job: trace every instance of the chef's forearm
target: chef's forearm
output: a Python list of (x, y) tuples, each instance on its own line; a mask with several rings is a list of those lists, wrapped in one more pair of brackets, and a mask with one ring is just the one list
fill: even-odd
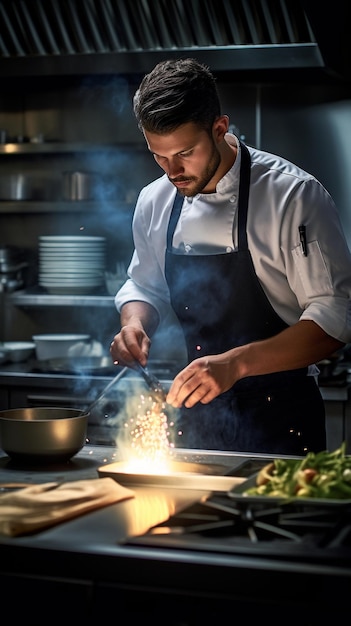
[(143, 329), (151, 338), (156, 330), (159, 323), (159, 317), (155, 308), (146, 302), (138, 301), (131, 301), (123, 305), (120, 314), (121, 327), (129, 325)]
[(304, 367), (322, 360), (345, 345), (341, 342), (326, 334), (315, 322), (304, 320), (288, 328), (277, 335), (268, 339), (251, 343), (244, 346), (233, 349), (232, 353), (234, 368), (238, 368), (236, 375), (237, 379), (245, 377), (295, 369)]

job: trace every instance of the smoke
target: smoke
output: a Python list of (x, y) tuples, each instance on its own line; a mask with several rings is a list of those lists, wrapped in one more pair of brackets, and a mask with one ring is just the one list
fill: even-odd
[(80, 89), (83, 101), (87, 109), (91, 109), (97, 106), (104, 109), (108, 112), (110, 111), (116, 116), (123, 114), (126, 110), (131, 108), (131, 102), (129, 86), (129, 82), (122, 76), (112, 75), (114, 76), (101, 76), (97, 77), (93, 75), (89, 75), (83, 78)]
[(98, 425), (109, 435), (109, 439), (114, 442), (118, 450), (120, 460), (130, 461), (131, 457), (141, 459), (146, 456), (150, 462), (164, 458), (172, 449), (174, 441), (175, 411), (170, 407), (162, 405), (154, 400), (142, 379), (140, 379), (131, 371), (126, 373), (123, 379), (118, 380), (115, 388), (110, 391), (107, 398), (102, 398), (94, 408), (94, 411), (90, 417), (90, 422)]

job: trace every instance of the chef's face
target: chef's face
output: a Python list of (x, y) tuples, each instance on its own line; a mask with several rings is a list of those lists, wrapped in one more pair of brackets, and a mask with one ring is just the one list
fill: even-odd
[(159, 134), (143, 131), (149, 149), (158, 164), (165, 172), (169, 179), (183, 196), (193, 196), (199, 193), (213, 193), (216, 189), (216, 185), (221, 176), (216, 176), (221, 160), (219, 145), (223, 140), (226, 129), (226, 121), (223, 116), (214, 122), (211, 133), (199, 127), (192, 122), (185, 124), (168, 134)]

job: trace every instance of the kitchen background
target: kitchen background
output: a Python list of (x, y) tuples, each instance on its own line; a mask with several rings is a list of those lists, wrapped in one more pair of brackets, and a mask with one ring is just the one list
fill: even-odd
[[(106, 240), (106, 271), (113, 273), (127, 266), (132, 250), (131, 223), (136, 196), (143, 185), (162, 173), (148, 152), (132, 113), (132, 97), (142, 76), (164, 57), (194, 56), (214, 69), (225, 113), (229, 115), (233, 130), (248, 144), (283, 155), (314, 174), (330, 192), (338, 206), (345, 233), (351, 248), (351, 47), (346, 36), (346, 2), (335, 1), (332, 12), (322, 13), (318, 2), (289, 0), (278, 3), (259, 0), (216, 1), (192, 2), (133, 2), (108, 0), (59, 2), (38, 0), (35, 4), (28, 2), (0, 2), (3, 23), (0, 41), (0, 248), (13, 247), (17, 256), (9, 267), (0, 263), (1, 289), (0, 333), (2, 341), (30, 340), (35, 333), (88, 333), (108, 351), (109, 343), (119, 328), (119, 319), (105, 281), (85, 294), (51, 293), (39, 282), (39, 238), (46, 235), (101, 236)], [(184, 350), (176, 322), (172, 318), (160, 329), (152, 348), (152, 358), (183, 360)], [(67, 172), (89, 172), (92, 184), (84, 199), (72, 199), (67, 191)]]

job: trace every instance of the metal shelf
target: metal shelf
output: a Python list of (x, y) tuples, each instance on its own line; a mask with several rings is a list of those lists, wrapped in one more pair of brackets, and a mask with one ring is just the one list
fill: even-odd
[(77, 143), (70, 143), (51, 141), (53, 142), (27, 143), (12, 143), (0, 144), (0, 156), (24, 155), (43, 154), (77, 153), (94, 152), (110, 152), (135, 150), (142, 151), (148, 151), (144, 143), (117, 144), (109, 144)]
[[(29, 201), (17, 200), (11, 200), (7, 201), (0, 201), (0, 213), (11, 214), (27, 213), (27, 214), (50, 213), (54, 212), (61, 213), (78, 213), (82, 211), (97, 211), (101, 209), (102, 201), (80, 200), (78, 201), (47, 201), (33, 200)], [(117, 203), (119, 209), (131, 210), (134, 206), (123, 201), (114, 200), (116, 201), (103, 201), (104, 208), (116, 208)]]
[(33, 291), (18, 291), (8, 294), (7, 296), (13, 305), (20, 307), (37, 307), (66, 306), (73, 307), (114, 307), (114, 297), (106, 294), (81, 294), (77, 295), (73, 294), (47, 294), (33, 289)]

